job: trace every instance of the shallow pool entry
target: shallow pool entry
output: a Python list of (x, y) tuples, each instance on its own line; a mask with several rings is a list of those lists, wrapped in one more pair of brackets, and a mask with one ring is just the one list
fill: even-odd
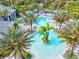
[[(31, 38), (37, 42), (35, 42), (33, 43), (31, 48), (30, 49), (31, 53), (35, 56), (34, 59), (60, 59), (60, 55), (61, 57), (64, 53), (66, 48), (64, 43), (59, 43), (62, 41), (60, 40), (62, 39), (58, 38), (57, 33), (56, 33), (52, 30), (50, 30), (49, 33), (49, 43), (48, 44), (44, 44), (41, 39), (43, 36), (44, 35), (39, 35), (39, 33), (37, 33), (37, 32), (33, 34), (33, 38)], [(40, 18), (36, 19), (38, 20), (37, 27), (38, 25), (37, 31), (40, 27), (41, 26), (46, 26), (47, 23), (51, 24), (51, 19), (50, 18), (42, 17), (44, 18)]]

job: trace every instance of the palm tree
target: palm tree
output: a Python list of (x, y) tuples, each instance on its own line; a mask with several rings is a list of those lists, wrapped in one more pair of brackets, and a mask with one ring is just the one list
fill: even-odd
[[(62, 30), (56, 30), (56, 32), (59, 34), (59, 37), (63, 39), (63, 42), (65, 42), (67, 45), (69, 45), (69, 50), (66, 52), (65, 57), (68, 57), (67, 59), (73, 59), (74, 58), (74, 59), (78, 59), (77, 56), (74, 54), (74, 48), (77, 48), (77, 46), (79, 46), (79, 20), (78, 21), (74, 21), (75, 22), (69, 23), (69, 24), (68, 23), (64, 25)], [(74, 56), (73, 56), (74, 55)], [(75, 58), (74, 57), (75, 57)]]
[(34, 41), (30, 39), (33, 37), (29, 36), (29, 33), (24, 33), (20, 31), (18, 27), (14, 28), (16, 27), (12, 27), (9, 31), (8, 33), (2, 33), (4, 32), (0, 33), (3, 37), (4, 38), (0, 38), (0, 59), (7, 57), (11, 55), (13, 56), (10, 56), (15, 58), (13, 59), (17, 59), (22, 58), (23, 59), (30, 58), (33, 56), (30, 54), (31, 53), (26, 50), (30, 47), (28, 46), (31, 46), (30, 42), (33, 42)]
[(47, 22), (47, 26), (41, 26), (41, 28), (37, 31), (39, 34), (45, 36), (42, 38), (43, 42), (43, 43), (47, 44), (49, 41), (48, 37), (49, 35), (49, 30), (53, 29), (52, 28), (52, 26), (50, 26)]
[(26, 16), (27, 16), (26, 19), (30, 24), (31, 28), (31, 33), (32, 31), (32, 23), (37, 21), (36, 20), (37, 17), (33, 17), (33, 15), (34, 13), (30, 11), (29, 11)]
[(70, 15), (67, 15), (69, 14), (63, 11), (56, 11), (58, 12), (54, 12), (55, 16), (54, 18), (60, 25), (59, 29), (61, 29), (62, 24), (69, 20), (70, 19)]
[(30, 23), (31, 29), (31, 33), (32, 31), (32, 20), (33, 18), (29, 16), (28, 18), (27, 16), (28, 22)]
[[(27, 13), (25, 13), (26, 9), (29, 9), (24, 7), (28, 7), (25, 5), (21, 5), (17, 6), (15, 5), (11, 7), (15, 8), (17, 10), (17, 14), (25, 18), (25, 21), (28, 21), (29, 24), (30, 22), (31, 30), (32, 33), (32, 23), (34, 20), (35, 22), (37, 17), (33, 17), (34, 12), (30, 11), (27, 11)], [(29, 6), (29, 8), (30, 8), (30, 7)], [(33, 7), (32, 6), (32, 8), (33, 8)]]

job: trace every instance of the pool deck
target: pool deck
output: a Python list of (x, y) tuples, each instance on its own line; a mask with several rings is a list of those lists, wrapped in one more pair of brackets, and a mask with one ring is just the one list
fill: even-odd
[[(36, 55), (34, 53), (30, 51), (31, 49), (28, 50), (35, 56), (32, 59), (45, 59), (36, 54)], [(5, 27), (6, 25), (4, 25), (5, 22), (3, 22), (3, 24), (1, 25), (1, 23), (0, 23), (0, 31), (3, 31), (3, 28), (6, 28), (5, 31), (7, 28)], [(56, 57), (56, 58), (51, 57), (51, 58), (48, 59), (65, 59), (63, 58), (63, 54)], [(59, 27), (59, 24), (56, 23), (55, 21), (52, 21), (52, 26), (54, 26), (58, 28)], [(40, 16), (39, 17), (48, 16), (44, 14), (40, 14)], [(4, 59), (12, 59), (9, 57)], [(7, 25), (10, 25), (10, 23), (7, 22)], [(28, 29), (30, 26), (27, 27)], [(50, 16), (51, 17), (51, 16)], [(4, 25), (4, 26), (3, 25)], [(2, 26), (2, 27), (1, 26)], [(25, 27), (24, 28), (25, 28)], [(39, 51), (38, 52), (39, 52)], [(13, 59), (13, 58), (12, 58)]]

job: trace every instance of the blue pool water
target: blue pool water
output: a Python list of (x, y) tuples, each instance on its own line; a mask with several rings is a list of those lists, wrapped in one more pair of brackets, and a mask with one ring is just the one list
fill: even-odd
[[(65, 48), (66, 48), (64, 43), (60, 43), (61, 39), (59, 37), (58, 39), (57, 33), (56, 33), (52, 30), (50, 30), (49, 33), (49, 40), (50, 40), (49, 44), (44, 44), (41, 39), (43, 36), (41, 35), (40, 37), (38, 32), (37, 34), (37, 32), (32, 35), (35, 37), (31, 38), (37, 42), (35, 42), (33, 43), (31, 49), (30, 47), (31, 51), (30, 49), (31, 53), (36, 57), (33, 59), (61, 59), (56, 57), (58, 57), (64, 53), (65, 52)], [(47, 22), (48, 23), (51, 24), (51, 19), (46, 17), (42, 17), (44, 18), (40, 18), (36, 19), (38, 20), (37, 26), (38, 25), (37, 31), (40, 27), (41, 26), (45, 26)]]

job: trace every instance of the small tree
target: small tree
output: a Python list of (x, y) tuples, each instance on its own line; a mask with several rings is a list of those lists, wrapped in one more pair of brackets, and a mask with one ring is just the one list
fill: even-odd
[(52, 26), (50, 26), (47, 22), (47, 26), (41, 26), (41, 28), (37, 31), (39, 34), (45, 36), (41, 39), (44, 41), (42, 42), (46, 44), (49, 43), (49, 37), (48, 39), (49, 35), (49, 30), (53, 29), (52, 28)]

